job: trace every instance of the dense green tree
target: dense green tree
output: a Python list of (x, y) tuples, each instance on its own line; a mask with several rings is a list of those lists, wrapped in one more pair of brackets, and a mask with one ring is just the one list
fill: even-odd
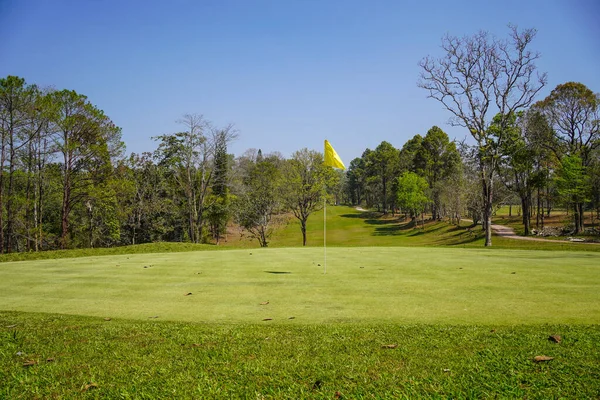
[(362, 158), (355, 158), (350, 163), (346, 173), (345, 189), (351, 205), (360, 205), (363, 201), (365, 181), (365, 160)]
[(253, 165), (249, 167), (246, 175), (244, 178), (244, 189), (236, 198), (235, 203), (235, 218), (237, 223), (248, 232), (251, 238), (256, 239), (261, 247), (267, 247), (271, 235), (273, 231), (273, 219), (280, 207), (280, 201), (277, 192), (281, 172), (278, 167), (278, 163), (268, 159), (264, 160), (261, 155)]
[(417, 168), (415, 161), (416, 153), (421, 149), (423, 138), (421, 135), (417, 134), (406, 142), (403, 146), (400, 151), (399, 158), (399, 167), (401, 172), (405, 172), (408, 171), (412, 172), (416, 172)]
[(121, 140), (121, 131), (103, 112), (88, 101), (86, 96), (78, 94), (74, 91), (64, 90), (51, 93), (52, 107), (50, 121), (55, 134), (53, 139), (57, 151), (61, 157), (63, 195), (61, 209), (61, 248), (67, 248), (70, 228), (69, 223), (69, 217), (75, 205), (86, 200), (94, 186), (100, 184), (108, 178), (112, 171), (111, 158), (119, 155), (123, 147)]
[[(589, 178), (586, 173), (586, 169), (581, 158), (576, 155), (566, 155), (562, 158), (555, 178), (558, 192), (565, 203), (573, 207), (576, 215), (575, 222), (578, 222), (578, 205), (582, 204), (589, 200), (590, 186)], [(582, 227), (580, 227), (576, 233), (582, 232)]]
[(415, 222), (418, 215), (423, 213), (430, 200), (427, 196), (426, 192), (428, 188), (427, 180), (413, 172), (405, 172), (397, 179), (398, 181), (396, 196), (399, 207), (406, 213), (409, 212), (411, 217)]
[(460, 164), (460, 155), (457, 150), (454, 142), (450, 142), (448, 135), (437, 126), (433, 126), (427, 133), (415, 153), (414, 158), (414, 164), (418, 174), (424, 177), (427, 181), (431, 195), (432, 213), (432, 219), (440, 219), (442, 207), (441, 193), (447, 183), (443, 182), (454, 173)]
[(399, 151), (386, 141), (382, 141), (374, 151), (368, 153), (365, 162), (368, 174), (371, 181), (378, 190), (377, 196), (378, 200), (377, 203), (381, 205), (381, 210), (384, 214), (390, 211), (390, 206), (396, 201), (392, 192), (392, 182), (397, 176), (399, 172)]
[(206, 213), (211, 233), (214, 240), (218, 244), (222, 233), (226, 232), (227, 224), (230, 217), (230, 198), (228, 185), (229, 179), (229, 157), (227, 153), (228, 130), (217, 130), (213, 136), (214, 140), (213, 177), (211, 189), (212, 191)]
[(279, 187), (283, 204), (286, 209), (290, 210), (299, 221), (302, 235), (302, 245), (306, 246), (307, 235), (306, 228), (306, 224), (310, 214), (322, 208), (323, 204), (323, 196), (325, 191), (327, 180), (333, 173), (332, 168), (323, 166), (323, 155), (318, 152), (304, 148), (293, 153), (291, 158), (284, 163), (282, 170), (282, 179)]
[[(546, 142), (546, 146), (552, 150), (559, 162), (572, 159), (564, 156), (571, 156), (578, 157), (581, 161), (583, 169), (576, 169), (583, 174), (592, 161), (592, 153), (600, 147), (600, 95), (594, 93), (582, 83), (574, 82), (567, 82), (556, 87), (547, 98), (535, 105), (544, 113), (555, 133), (555, 138)], [(584, 211), (584, 203), (570, 201), (574, 208), (575, 234), (583, 231)]]

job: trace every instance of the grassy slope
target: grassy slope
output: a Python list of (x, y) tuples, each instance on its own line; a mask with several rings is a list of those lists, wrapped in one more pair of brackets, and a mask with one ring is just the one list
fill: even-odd
[[(445, 222), (428, 222), (424, 229), (415, 229), (409, 221), (404, 221), (401, 217), (383, 216), (377, 213), (357, 211), (351, 207), (329, 206), (327, 212), (327, 243), (329, 247), (380, 246), (446, 246), (476, 248), (483, 248), (483, 238), (480, 226), (470, 230), (466, 223), (460, 227), (453, 226)], [(128, 254), (141, 254), (241, 248), (258, 248), (257, 241), (241, 236), (238, 230), (232, 230), (219, 246), (187, 243), (152, 243), (112, 248), (66, 250), (24, 253), (0, 254), (0, 262), (11, 261), (33, 260)], [(493, 243), (495, 248), (504, 249), (555, 250), (600, 251), (600, 246), (577, 243), (551, 243), (524, 241), (495, 237)], [(269, 247), (300, 247), (302, 242), (299, 223), (292, 217), (285, 225), (277, 228), (269, 243)], [(323, 215), (321, 211), (310, 215), (307, 226), (308, 247), (323, 247)], [(509, 221), (498, 217), (499, 222), (508, 222), (518, 228), (515, 216)]]
[[(481, 227), (469, 228), (466, 222), (459, 228), (444, 222), (427, 222), (424, 230), (414, 228), (410, 221), (404, 221), (401, 216), (383, 216), (375, 212), (360, 212), (351, 207), (339, 206), (328, 206), (327, 211), (327, 246), (446, 246), (476, 248), (482, 248), (484, 243)], [(557, 250), (600, 251), (600, 246), (577, 243), (550, 243), (526, 241), (494, 237), (493, 244), (495, 248), (506, 249)], [(287, 225), (277, 230), (270, 242), (269, 247), (294, 247), (301, 246), (302, 240), (299, 223), (293, 217)], [(323, 211), (312, 214), (309, 218), (307, 225), (307, 246), (323, 247)], [(248, 247), (256, 247), (256, 243), (247, 239), (240, 239), (238, 235), (232, 235), (229, 241), (223, 245), (231, 248)]]

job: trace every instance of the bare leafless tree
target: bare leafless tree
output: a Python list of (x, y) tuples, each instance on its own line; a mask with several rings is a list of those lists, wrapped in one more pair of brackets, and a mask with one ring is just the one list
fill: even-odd
[[(445, 55), (440, 58), (426, 57), (420, 62), (421, 72), (418, 86), (428, 91), (428, 97), (438, 100), (452, 114), (450, 124), (467, 128), (476, 142), (479, 172), (483, 198), (483, 227), (485, 231), (485, 246), (491, 246), (491, 224), (494, 178), (504, 137), (502, 128), (508, 124), (510, 116), (520, 110), (527, 108), (547, 81), (546, 74), (539, 74), (535, 64), (540, 54), (527, 49), (537, 33), (535, 29), (518, 30), (516, 26), (510, 26), (509, 40), (501, 40), (482, 31), (472, 36), (466, 36), (461, 38), (447, 35), (442, 40), (442, 48)], [(498, 113), (497, 122), (501, 128), (499, 132), (490, 133), (488, 129), (492, 119)]]

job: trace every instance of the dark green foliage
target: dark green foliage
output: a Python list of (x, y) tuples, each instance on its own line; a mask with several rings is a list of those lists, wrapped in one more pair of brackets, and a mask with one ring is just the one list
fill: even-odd
[(430, 195), (432, 202), (432, 217), (435, 219), (440, 219), (442, 215), (442, 210), (443, 206), (441, 196), (446, 184), (444, 181), (453, 175), (460, 171), (460, 155), (457, 150), (454, 142), (450, 142), (448, 135), (438, 127), (434, 126), (429, 130), (414, 154), (414, 165), (418, 173), (426, 179), (429, 187)]
[(300, 221), (300, 225), (302, 236), (302, 245), (306, 246), (306, 223), (310, 215), (323, 207), (323, 198), (328, 180), (333, 176), (332, 168), (323, 166), (323, 154), (305, 148), (294, 153), (291, 158), (284, 163), (282, 171), (282, 177), (278, 190), (281, 197), (283, 206), (288, 210)]
[(228, 184), (228, 162), (229, 158), (227, 152), (227, 131), (219, 131), (215, 134), (214, 141), (213, 176), (211, 187), (212, 191), (206, 213), (213, 239), (214, 239), (218, 245), (221, 234), (226, 231), (227, 223), (230, 218), (230, 204)]
[(236, 222), (248, 232), (250, 236), (258, 241), (261, 247), (267, 247), (269, 238), (273, 232), (273, 228), (272, 219), (279, 208), (280, 201), (277, 195), (277, 190), (279, 183), (280, 175), (280, 171), (273, 160), (264, 160), (261, 154), (257, 159), (249, 168), (246, 175), (243, 180), (243, 190), (236, 199), (235, 204), (235, 216)]
[[(560, 165), (565, 160), (569, 165), (563, 167), (563, 175), (574, 178), (574, 173), (586, 174), (586, 168), (594, 163), (594, 154), (600, 147), (600, 95), (596, 94), (582, 83), (574, 82), (567, 82), (556, 87), (547, 98), (536, 105), (546, 117), (554, 131), (554, 137), (545, 143), (546, 147), (552, 151)], [(575, 233), (583, 232), (584, 225), (584, 198), (589, 194), (577, 193), (572, 199), (567, 201), (573, 207)], [(577, 178), (579, 188), (574, 191), (570, 189), (571, 193), (581, 192), (584, 186), (580, 182), (589, 181), (588, 177), (583, 175)], [(577, 157), (582, 168), (576, 167), (573, 157)], [(563, 194), (565, 192), (563, 184)]]

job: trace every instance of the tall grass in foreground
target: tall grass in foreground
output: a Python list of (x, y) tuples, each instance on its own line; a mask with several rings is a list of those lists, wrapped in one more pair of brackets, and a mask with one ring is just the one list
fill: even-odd
[[(333, 324), (289, 327), (269, 324), (237, 325), (175, 323), (153, 321), (104, 320), (100, 318), (28, 313), (0, 312), (0, 398), (296, 398), (493, 398), (597, 398), (600, 394), (600, 327), (596, 325), (470, 326), (424, 325), (400, 326), (388, 324)], [(550, 361), (535, 362), (534, 357), (542, 355), (554, 358)], [(549, 335), (561, 335), (561, 343), (555, 343), (548, 340)]]

